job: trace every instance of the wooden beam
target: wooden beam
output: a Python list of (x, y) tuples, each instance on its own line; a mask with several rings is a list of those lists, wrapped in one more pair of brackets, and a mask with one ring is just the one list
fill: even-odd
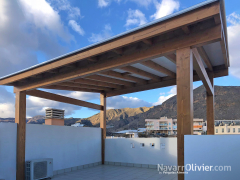
[(26, 131), (26, 92), (24, 91), (20, 92), (18, 92), (16, 93), (15, 112), (15, 123), (17, 123), (17, 148), (16, 167), (16, 180), (21, 180), (25, 179), (25, 149)]
[(194, 64), (194, 69), (195, 69), (199, 77), (202, 81), (205, 87), (207, 92), (209, 95), (213, 95), (214, 94), (212, 85), (209, 79), (208, 75), (201, 59), (200, 54), (199, 54), (197, 49), (195, 47), (192, 51), (194, 55), (193, 57), (194, 61), (193, 66)]
[(176, 55), (174, 54), (169, 54), (164, 56), (166, 57), (166, 58), (175, 64), (176, 64)]
[[(214, 99), (214, 95), (210, 95), (207, 93), (206, 105), (207, 119), (207, 135), (214, 135), (215, 131), (214, 130), (214, 124), (215, 126), (214, 122), (215, 118), (214, 102), (215, 104)], [(214, 73), (212, 72), (209, 73), (209, 78), (213, 87), (213, 93), (214, 91)]]
[(97, 57), (90, 57), (86, 59), (92, 62), (97, 62), (98, 58), (97, 60)]
[(123, 53), (123, 48), (117, 48), (119, 49), (115, 49), (112, 51), (119, 55), (122, 55)]
[(200, 32), (191, 33), (190, 35), (184, 36), (184, 35), (180, 37), (169, 40), (167, 40), (157, 44), (155, 44), (145, 49), (138, 50), (134, 53), (129, 54), (112, 59), (105, 59), (96, 63), (82, 67), (78, 69), (65, 73), (59, 74), (50, 78), (44, 79), (30, 83), (26, 85), (17, 87), (22, 91), (33, 89), (44, 86), (54, 84), (58, 82), (69, 80), (76, 78), (87, 76), (91, 74), (98, 73), (112, 69), (114, 69), (125, 66), (127, 64), (132, 64), (140, 62), (145, 60), (149, 60), (174, 51), (180, 47), (184, 47), (188, 45), (188, 46), (193, 47), (211, 42), (215, 42), (221, 40), (221, 26), (220, 25), (204, 30)]
[(112, 88), (121, 89), (122, 87), (122, 85), (112, 84), (114, 83), (102, 82), (94, 80), (79, 78), (81, 79), (76, 79), (71, 81), (71, 82), (83, 84), (98, 86), (108, 87)]
[(125, 71), (129, 72), (145, 77), (158, 81), (162, 80), (161, 79), (161, 77), (155, 75), (142, 70), (134, 67), (128, 66), (125, 67), (119, 68)]
[(214, 19), (216, 25), (221, 24), (221, 20), (220, 15), (216, 15), (215, 14)]
[[(180, 49), (176, 51), (177, 57), (177, 127), (178, 125), (177, 132), (177, 152), (178, 166), (184, 166), (184, 135), (192, 135), (193, 133), (193, 63), (192, 52), (190, 48), (191, 47), (188, 48)], [(178, 180), (184, 180), (184, 174), (178, 174)], [(185, 172), (183, 171), (185, 170), (180, 168), (180, 172)]]
[(137, 77), (131, 76), (129, 75), (132, 73), (120, 73), (113, 71), (109, 71), (100, 73), (101, 74), (114, 77), (117, 78), (119, 78), (131, 81), (142, 84), (147, 84), (147, 80), (142, 79)]
[[(174, 78), (167, 76), (169, 77), (164, 77), (163, 76), (162, 81), (156, 82), (152, 82), (146, 85), (140, 84), (136, 84), (136, 86), (134, 87), (127, 87), (120, 90), (114, 90), (107, 92), (107, 97), (110, 97), (120, 95), (137, 92), (148, 90), (165, 87), (176, 85), (176, 78)], [(228, 69), (225, 68), (225, 65), (223, 69), (223, 66), (216, 66), (218, 67), (213, 67), (214, 71), (214, 78), (225, 76), (228, 76)], [(199, 81), (200, 79), (197, 74), (193, 76), (193, 81)]]
[[(166, 21), (161, 22), (153, 26), (150, 26), (134, 33), (129, 34), (125, 36), (104, 44), (83, 50), (80, 52), (65, 58), (60, 59), (62, 60), (52, 62), (40, 67), (38, 67), (20, 74), (10, 77), (0, 81), (0, 85), (8, 84), (30, 76), (36, 75), (40, 72), (44, 72), (56, 68), (78, 61), (92, 57), (114, 49), (122, 47), (132, 43), (138, 42), (143, 40), (149, 38), (162, 34), (171, 30), (176, 29), (185, 25), (192, 24), (212, 17), (220, 13), (220, 6), (219, 2), (216, 2), (204, 7), (195, 10), (181, 16), (177, 16)], [(209, 34), (213, 34), (210, 31)]]
[(212, 65), (210, 60), (208, 56), (203, 47), (198, 47), (197, 49), (201, 57), (207, 66), (210, 71), (213, 71)]
[(135, 83), (130, 82), (122, 80), (112, 78), (104, 76), (96, 75), (93, 75), (85, 77), (88, 79), (98, 80), (99, 81), (108, 82), (116, 84), (120, 84), (126, 86), (131, 86), (129, 87), (134, 86), (135, 86)]
[(70, 82), (64, 82), (57, 84), (61, 86), (74, 87), (83, 88), (90, 89), (94, 89), (98, 90), (107, 91), (112, 90), (112, 88), (105, 87), (101, 87), (92, 85), (81, 84)]
[(102, 109), (100, 112), (100, 127), (102, 131), (102, 139), (101, 137), (102, 143), (102, 152), (101, 150), (102, 157), (101, 155), (102, 159), (102, 164), (104, 164), (105, 160), (105, 147), (106, 131), (106, 95), (105, 93), (101, 93), (100, 96), (100, 103), (103, 108)]
[(176, 74), (173, 72), (158, 64), (150, 60), (146, 61), (141, 63), (141, 64), (155, 70), (167, 75), (171, 77), (176, 77)]
[(225, 65), (228, 69), (229, 66), (229, 63), (228, 54), (226, 41), (225, 36), (223, 30), (222, 33), (222, 40), (220, 42), (221, 48), (223, 55)]
[(86, 107), (98, 110), (102, 110), (104, 108), (100, 105), (99, 105), (91, 103), (76, 99), (55, 94), (43, 91), (37, 90), (33, 90), (25, 92), (28, 95), (33, 96), (50, 100), (65, 103), (79, 106)]
[(152, 45), (153, 44), (152, 39), (145, 39), (141, 41), (147, 45)]
[[(101, 93), (102, 91), (94, 89), (79, 88), (75, 87), (71, 87), (56, 85), (52, 85), (48, 86), (45, 86), (40, 88), (47, 89), (63, 90), (74, 91), (86, 92), (97, 93)], [(14, 92), (20, 91), (18, 89), (14, 89)]]
[(185, 34), (190, 34), (190, 30), (188, 26), (183, 26), (182, 29), (183, 30)]

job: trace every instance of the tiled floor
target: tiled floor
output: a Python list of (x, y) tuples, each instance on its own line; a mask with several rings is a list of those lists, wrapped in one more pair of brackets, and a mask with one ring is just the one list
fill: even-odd
[(159, 174), (157, 170), (157, 169), (138, 168), (136, 167), (115, 166), (107, 165), (100, 165), (93, 167), (79, 170), (54, 176), (53, 180), (101, 180), (177, 180), (177, 175), (167, 175)]

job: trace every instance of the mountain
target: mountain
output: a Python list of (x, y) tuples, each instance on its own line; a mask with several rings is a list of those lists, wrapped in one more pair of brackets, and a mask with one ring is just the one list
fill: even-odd
[[(107, 120), (107, 125), (115, 126), (113, 128), (109, 128), (108, 131), (116, 131), (130, 128), (134, 129), (138, 127), (145, 127), (145, 119), (158, 119), (163, 116), (167, 116), (169, 118), (177, 118), (177, 99), (175, 95), (162, 104), (157, 106), (151, 107), (130, 108), (118, 109), (113, 109), (107, 110), (106, 114)], [(215, 86), (215, 120), (229, 120), (240, 119), (240, 86)], [(206, 120), (206, 91), (203, 85), (193, 90), (195, 91), (193, 93), (194, 99), (194, 118), (201, 118)], [(69, 118), (65, 119), (65, 125), (70, 125), (79, 122), (91, 127), (92, 126), (99, 126), (99, 113), (87, 118), (82, 119), (78, 118)], [(44, 123), (44, 116), (35, 116), (35, 117), (27, 119), (27, 123), (34, 123), (40, 124)], [(0, 122), (14, 122), (14, 118), (0, 118)]]
[[(131, 117), (133, 117), (146, 112), (150, 110), (150, 109), (154, 107), (142, 107), (138, 108), (131, 108), (115, 109), (111, 109), (106, 111), (106, 120), (108, 125), (114, 125), (115, 128), (120, 128), (128, 123), (127, 119)], [(93, 126), (99, 126), (100, 120), (100, 115), (99, 113), (97, 114), (85, 119), (83, 119), (77, 122), (83, 123), (83, 121), (89, 121), (91, 122)]]
[[(141, 112), (137, 111), (134, 115), (134, 111), (142, 108), (137, 108), (133, 109), (129, 108), (112, 110), (107, 110), (107, 125), (113, 125), (114, 127), (111, 131), (121, 130), (130, 128), (134, 129), (138, 127), (145, 127), (145, 119), (158, 119), (161, 117), (165, 116), (169, 118), (177, 118), (177, 99), (175, 95), (160, 105), (154, 107), (143, 109), (145, 110)], [(240, 86), (215, 86), (215, 120), (222, 120), (227, 119), (229, 120), (240, 119)], [(201, 118), (206, 120), (206, 91), (203, 85), (193, 90), (195, 91), (193, 93), (194, 106), (193, 104), (194, 110), (194, 118)], [(99, 114), (97, 114), (85, 120), (91, 121), (93, 125), (99, 125)], [(128, 112), (123, 110), (128, 109)]]

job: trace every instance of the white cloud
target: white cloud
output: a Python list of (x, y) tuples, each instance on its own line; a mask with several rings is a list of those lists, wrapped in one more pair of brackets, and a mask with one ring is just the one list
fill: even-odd
[(0, 50), (0, 77), (20, 70), (29, 67), (38, 63), (38, 58), (35, 52), (40, 52), (47, 58), (52, 58), (58, 56), (67, 52), (67, 47), (62, 44), (59, 44), (59, 39), (60, 39), (67, 44), (75, 38), (69, 33), (67, 29), (63, 24), (59, 15), (45, 0), (34, 1), (20, 0), (16, 3), (15, 1), (1, 0), (0, 3)]
[(234, 76), (238, 78), (240, 78), (240, 60), (239, 62), (240, 57), (239, 53), (240, 41), (240, 15), (234, 12), (227, 17), (227, 20), (229, 23), (230, 24), (227, 29), (228, 29), (228, 37), (230, 62), (230, 73)]
[(151, 107), (152, 105), (152, 103), (150, 103), (135, 97), (118, 96), (113, 97), (107, 98), (107, 109), (114, 109), (127, 108), (125, 107), (131, 108), (135, 108), (147, 106), (145, 107)]
[(109, 5), (110, 4), (110, 0), (98, 0), (98, 6), (101, 7), (105, 7)]
[(109, 6), (111, 2), (111, 1), (115, 1), (115, 2), (119, 3), (122, 1), (120, 0), (98, 0), (98, 7), (102, 8), (105, 7)]
[(104, 29), (100, 32), (102, 33), (96, 33), (98, 34), (92, 33), (91, 37), (88, 38), (88, 41), (91, 42), (95, 43), (101, 41), (102, 41), (112, 36), (113, 33), (112, 32), (110, 24), (106, 24), (104, 27)]
[(139, 5), (142, 6), (147, 7), (154, 1), (152, 0), (130, 0), (130, 1), (134, 2)]
[(80, 17), (82, 17), (80, 11), (81, 10), (77, 7), (75, 7), (71, 6), (70, 2), (67, 0), (48, 0), (48, 1), (53, 7), (56, 11), (66, 11), (69, 19), (76, 19)]
[(68, 25), (75, 31), (79, 34), (83, 36), (84, 35), (84, 31), (82, 27), (76, 22), (77, 19), (82, 18), (80, 11), (81, 10), (77, 7), (71, 6), (70, 2), (67, 0), (48, 0), (48, 1), (54, 9), (58, 12), (63, 11), (67, 12), (67, 19), (69, 20)]
[(69, 22), (69, 26), (75, 31), (78, 33), (83, 36), (85, 33), (84, 31), (78, 23), (74, 20), (70, 20)]
[(26, 17), (28, 22), (33, 23), (36, 27), (37, 28), (41, 29), (42, 32), (46, 31), (46, 28), (51, 31), (55, 33), (59, 36), (69, 42), (72, 38), (72, 36), (65, 31), (64, 26), (61, 21), (61, 19), (58, 13), (51, 7), (49, 3), (48, 3), (44, 0), (33, 1), (25, 0), (19, 0), (21, 6)]
[(180, 5), (179, 1), (175, 0), (162, 0), (160, 4), (157, 0), (154, 1), (154, 2), (156, 9), (156, 13), (151, 16), (151, 18), (155, 19), (159, 19), (160, 18), (168, 15), (173, 13), (175, 11), (179, 9)]
[(147, 21), (145, 15), (146, 14), (143, 14), (140, 10), (136, 9), (136, 10), (129, 9), (128, 11), (128, 15), (125, 26), (128, 27), (133, 25), (138, 26), (145, 24)]
[(153, 103), (154, 106), (159, 105), (160, 105), (167, 100), (172, 97), (176, 95), (177, 91), (176, 93), (176, 86), (175, 86), (172, 88), (171, 89), (167, 94), (169, 95), (166, 95), (162, 93), (160, 93), (160, 97), (159, 97), (157, 102)]

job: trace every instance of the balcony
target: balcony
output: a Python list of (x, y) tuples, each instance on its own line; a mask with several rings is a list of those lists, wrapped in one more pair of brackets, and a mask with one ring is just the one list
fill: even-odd
[(159, 130), (168, 130), (168, 128), (161, 128), (163, 127), (159, 128)]
[(145, 124), (145, 126), (154, 126), (154, 124), (152, 123), (149, 123)]
[(168, 126), (168, 124), (166, 123), (160, 123), (159, 126)]

